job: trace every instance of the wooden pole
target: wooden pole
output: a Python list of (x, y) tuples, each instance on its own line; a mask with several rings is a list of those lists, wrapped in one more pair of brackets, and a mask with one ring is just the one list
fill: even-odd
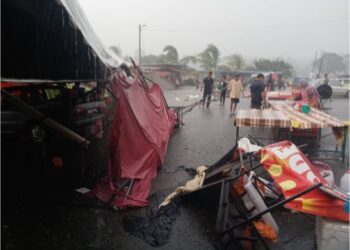
[(16, 97), (11, 95), (7, 90), (1, 89), (1, 92), (4, 98), (10, 102), (12, 104), (28, 114), (35, 119), (40, 121), (45, 125), (50, 128), (56, 131), (65, 137), (71, 140), (76, 143), (86, 147), (88, 146), (90, 142), (85, 138), (59, 123), (52, 119), (48, 117), (47, 116)]

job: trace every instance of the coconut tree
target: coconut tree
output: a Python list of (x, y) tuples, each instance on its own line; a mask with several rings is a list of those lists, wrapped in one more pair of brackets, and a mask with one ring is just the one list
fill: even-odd
[(233, 54), (227, 58), (227, 65), (231, 67), (232, 70), (239, 70), (243, 68), (245, 64), (245, 61), (243, 57), (239, 54)]
[(209, 70), (215, 71), (216, 68), (219, 60), (220, 52), (218, 48), (214, 45), (213, 44), (209, 44), (205, 50), (198, 55), (198, 60), (200, 63), (200, 64), (204, 69)]
[(164, 53), (166, 53), (161, 56), (163, 62), (168, 63), (177, 64), (179, 59), (177, 50), (174, 46), (170, 45), (167, 45), (163, 50)]

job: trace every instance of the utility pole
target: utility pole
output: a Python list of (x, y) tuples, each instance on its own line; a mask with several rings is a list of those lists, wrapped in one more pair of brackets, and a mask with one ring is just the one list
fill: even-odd
[(321, 50), (320, 59), (319, 68), (318, 73), (320, 76), (323, 67), (324, 61), (324, 56), (325, 52)]
[(146, 25), (143, 25), (139, 24), (139, 66), (141, 69), (141, 35), (142, 27), (146, 27)]
[(312, 71), (313, 73), (316, 72), (317, 64), (317, 58), (318, 52), (316, 49), (315, 56), (313, 63)]

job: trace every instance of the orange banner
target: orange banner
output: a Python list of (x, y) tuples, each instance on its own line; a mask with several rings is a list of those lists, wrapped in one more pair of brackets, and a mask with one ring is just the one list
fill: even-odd
[(321, 182), (324, 187), (312, 191), (286, 204), (285, 207), (291, 209), (298, 210), (307, 213), (344, 221), (349, 221), (349, 204), (347, 195), (329, 187), (328, 182), (320, 175), (319, 171), (303, 154), (295, 145), (288, 141), (283, 141), (267, 146), (261, 150), (261, 162), (286, 198), (296, 194), (316, 184)]

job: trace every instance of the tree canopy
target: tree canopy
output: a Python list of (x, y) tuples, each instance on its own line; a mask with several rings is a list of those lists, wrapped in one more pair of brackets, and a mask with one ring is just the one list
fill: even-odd
[(178, 53), (177, 49), (173, 46), (171, 45), (167, 45), (162, 51), (166, 53), (161, 56), (161, 60), (165, 63), (177, 64), (179, 60)]
[(232, 70), (236, 70), (234, 71), (241, 70), (245, 65), (245, 61), (243, 57), (239, 54), (234, 54), (232, 55), (227, 57), (227, 64), (231, 69)]
[[(253, 64), (247, 64), (243, 56), (239, 54), (233, 54), (225, 58), (225, 63), (219, 65), (220, 57), (220, 52), (218, 48), (213, 44), (208, 44), (207, 48), (197, 55), (191, 55), (180, 58), (176, 47), (172, 45), (168, 45), (163, 48), (163, 53), (159, 55), (155, 55), (151, 54), (142, 57), (142, 61), (146, 64), (159, 64), (163, 63), (172, 64), (180, 64), (187, 65), (190, 63), (197, 64), (205, 70), (209, 71), (222, 70), (228, 70), (238, 71), (244, 69), (256, 70), (261, 71), (267, 71), (284, 72), (285, 75), (289, 77), (294, 74), (294, 70), (293, 66), (289, 63), (281, 59), (277, 59), (271, 60), (262, 58), (254, 61)], [(112, 49), (117, 53), (121, 53), (118, 47), (115, 48), (117, 49)]]
[(287, 77), (292, 76), (294, 72), (294, 70), (293, 66), (289, 63), (288, 63), (281, 59), (270, 60), (268, 59), (259, 59), (254, 62), (254, 65), (257, 70), (266, 71), (284, 72)]
[(152, 54), (145, 56), (142, 57), (142, 61), (147, 64), (157, 64), (162, 63), (177, 64), (181, 64), (186, 65), (190, 63), (194, 63), (194, 64), (198, 62), (198, 58), (197, 57), (192, 55), (183, 57), (184, 58), (179, 59), (178, 51), (177, 51), (176, 47), (175, 47), (171, 45), (167, 45), (163, 50), (164, 54), (156, 55), (152, 55)]
[(205, 50), (198, 55), (198, 60), (201, 66), (202, 67), (207, 70), (210, 70), (215, 71), (218, 64), (220, 53), (219, 49), (214, 45), (213, 44), (209, 44)]

